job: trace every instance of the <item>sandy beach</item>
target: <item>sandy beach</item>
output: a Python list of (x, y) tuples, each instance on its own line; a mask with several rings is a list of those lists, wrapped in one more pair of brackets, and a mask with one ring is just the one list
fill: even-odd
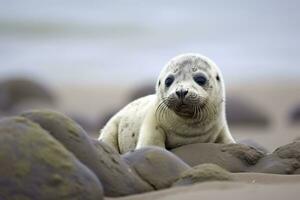
[[(152, 200), (150, 199), (160, 200), (175, 199), (173, 200), (186, 199), (190, 200), (203, 199), (221, 199), (225, 200), (230, 199), (240, 199), (251, 200), (255, 199), (260, 200), (267, 199), (280, 200), (284, 199), (295, 200), (299, 198), (300, 175), (289, 176), (283, 175), (276, 175), (256, 174), (252, 173), (250, 174), (244, 173), (246, 174), (235, 174), (236, 182), (209, 182), (198, 184), (192, 186), (175, 188), (165, 190), (141, 195), (137, 195), (118, 199), (122, 200)], [(112, 197), (107, 199), (113, 199)]]
[[(300, 39), (300, 1), (249, 0), (243, 1), (192, 0), (150, 1), (131, 0), (115, 1), (90, 1), (50, 0), (0, 1), (0, 184), (0, 200), (100, 200), (104, 199), (137, 200), (204, 200), (208, 199), (219, 200), (300, 200)], [(153, 93), (159, 72), (169, 59), (177, 55), (191, 52), (200, 53), (210, 58), (219, 66), (223, 76), (218, 73), (214, 75), (217, 81), (224, 79), (226, 91), (226, 115), (230, 131), (237, 144), (198, 143), (186, 144), (169, 150), (153, 147), (138, 149), (122, 155), (119, 147), (114, 149), (103, 141), (97, 140), (101, 129), (114, 114), (134, 99)], [(129, 138), (138, 137), (137, 130), (130, 130)], [(120, 133), (124, 127), (116, 127), (114, 123), (112, 128)], [(114, 144), (122, 144), (119, 136), (114, 139)], [(210, 123), (209, 131), (217, 123)], [(197, 82), (195, 73), (192, 78)]]

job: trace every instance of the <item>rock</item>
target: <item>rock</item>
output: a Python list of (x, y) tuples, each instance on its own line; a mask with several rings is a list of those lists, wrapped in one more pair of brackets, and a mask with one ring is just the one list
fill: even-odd
[(102, 187), (99, 181), (92, 171), (76, 159), (74, 155), (68, 151), (50, 135), (38, 125), (22, 117), (15, 117), (11, 118), (3, 118), (0, 122), (0, 193), (1, 199), (10, 199), (55, 200), (59, 199), (74, 200), (96, 200), (103, 199)]
[(122, 157), (131, 167), (141, 178), (151, 185), (157, 190), (170, 187), (175, 180), (185, 171), (190, 169), (190, 167), (176, 156), (168, 151), (164, 149), (157, 147), (145, 147), (137, 150), (126, 153)]
[(196, 166), (201, 164), (210, 163), (215, 164), (231, 172), (243, 172), (247, 171), (249, 166), (256, 164), (264, 155), (263, 153), (251, 147), (245, 145), (239, 144), (228, 144), (206, 143), (197, 143), (195, 144), (185, 145), (178, 148), (172, 149), (171, 151), (189, 165), (192, 166)]
[(126, 162), (121, 159), (120, 155), (109, 146), (91, 138), (87, 134), (78, 124), (69, 118), (57, 112), (43, 111), (33, 111), (22, 114), (22, 116), (40, 125), (44, 129), (48, 131), (53, 137), (61, 143), (83, 163), (93, 171), (102, 183), (105, 195), (114, 197), (140, 193), (153, 190), (151, 186), (144, 181), (130, 168)]
[(255, 165), (265, 154), (262, 152), (250, 146), (245, 145), (241, 144), (225, 144), (221, 149), (222, 152), (225, 152), (230, 154), (240, 159), (249, 165)]
[(17, 79), (12, 79), (0, 82), (0, 110), (7, 112), (11, 112), (10, 111), (14, 106), (26, 101), (26, 102), (33, 101), (45, 102), (49, 104), (54, 104), (55, 100), (54, 97), (50, 91), (38, 83), (35, 82), (31, 80), (19, 78), (15, 78)]
[[(117, 191), (117, 196), (123, 196), (132, 194), (136, 194), (146, 192), (153, 191), (155, 188), (147, 182), (138, 174), (121, 158), (119, 153), (114, 150), (113, 148), (106, 144), (97, 140), (93, 139), (94, 145), (97, 151), (95, 156), (101, 156), (101, 159), (96, 159), (99, 163), (99, 169), (102, 169), (102, 174), (108, 176), (109, 180), (108, 187), (117, 186), (121, 189)], [(110, 196), (116, 196), (114, 193)]]
[(289, 116), (291, 123), (295, 124), (299, 123), (297, 124), (300, 124), (300, 105), (297, 105), (290, 113), (290, 118)]
[(280, 147), (270, 154), (267, 154), (256, 149), (255, 148), (240, 144), (213, 144), (205, 143), (193, 144), (180, 147), (172, 150), (179, 157), (185, 162), (191, 166), (195, 166), (201, 164), (208, 163), (212, 163), (217, 165), (231, 172), (255, 172), (260, 173), (283, 174), (300, 174), (300, 140), (287, 145)]
[(229, 126), (253, 126), (266, 127), (270, 124), (270, 120), (267, 115), (263, 112), (263, 109), (259, 108), (247, 101), (236, 97), (228, 97), (226, 101), (226, 112), (227, 120), (229, 124)]
[(257, 149), (259, 151), (265, 153), (263, 154), (267, 154), (270, 153), (268, 149), (267, 149), (255, 141), (250, 139), (246, 139), (238, 141), (239, 144), (243, 144), (250, 147)]
[(233, 180), (231, 173), (222, 168), (217, 165), (213, 164), (204, 164), (193, 167), (192, 169), (187, 170), (180, 175), (180, 176), (173, 185), (174, 186), (179, 186), (190, 185), (195, 183), (199, 183), (207, 181), (226, 181)]
[(283, 159), (295, 159), (300, 160), (300, 142), (294, 142), (283, 146), (276, 149), (273, 154), (275, 154), (279, 157)]
[(260, 160), (259, 161), (256, 165), (250, 168), (249, 171), (256, 172), (264, 173), (281, 174), (299, 174), (300, 170), (300, 142), (298, 141), (299, 142), (294, 142), (290, 144), (277, 148), (273, 153), (266, 156)]

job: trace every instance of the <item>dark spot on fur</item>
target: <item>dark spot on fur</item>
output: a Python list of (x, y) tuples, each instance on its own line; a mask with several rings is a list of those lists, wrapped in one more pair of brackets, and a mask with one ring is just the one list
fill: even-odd
[(135, 133), (133, 131), (132, 136), (133, 137), (135, 137)]
[(161, 84), (161, 81), (159, 79), (158, 86), (162, 85)]
[(220, 81), (220, 78), (218, 74), (216, 77), (217, 82), (218, 81)]

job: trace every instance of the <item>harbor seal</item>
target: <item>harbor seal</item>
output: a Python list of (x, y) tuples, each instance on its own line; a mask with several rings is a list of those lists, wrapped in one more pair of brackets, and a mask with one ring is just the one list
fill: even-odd
[(122, 154), (135, 149), (147, 146), (157, 146), (168, 149), (172, 149), (184, 145), (194, 143), (236, 143), (230, 133), (227, 123), (225, 113), (225, 94), (224, 83), (221, 72), (215, 63), (208, 58), (199, 54), (194, 54), (190, 53), (177, 56), (171, 59), (162, 70), (157, 81), (155, 94), (140, 98), (130, 103), (109, 120), (108, 122), (100, 132), (99, 140), (106, 142)]

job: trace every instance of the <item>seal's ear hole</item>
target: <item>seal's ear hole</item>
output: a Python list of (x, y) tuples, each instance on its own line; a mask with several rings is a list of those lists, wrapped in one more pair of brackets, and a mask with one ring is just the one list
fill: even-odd
[(220, 81), (220, 78), (218, 74), (216, 77), (217, 82), (218, 81)]

